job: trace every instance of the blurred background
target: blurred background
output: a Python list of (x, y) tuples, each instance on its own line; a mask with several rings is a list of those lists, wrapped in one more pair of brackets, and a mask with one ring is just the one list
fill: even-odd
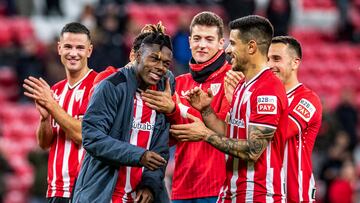
[[(317, 186), (317, 202), (360, 202), (360, 146), (359, 141), (360, 73), (360, 0), (142, 0), (0, 0), (0, 203), (40, 203), (45, 201), (47, 165), (47, 152), (37, 148), (35, 132), (40, 117), (32, 102), (23, 96), (22, 81), (30, 75), (45, 78), (51, 85), (65, 78), (65, 72), (57, 54), (56, 43), (61, 28), (68, 22), (78, 21), (84, 24), (91, 30), (94, 47), (94, 51), (88, 65), (98, 72), (104, 70), (109, 64), (120, 68), (128, 62), (128, 56), (133, 39), (146, 23), (156, 23), (161, 20), (173, 38), (174, 54), (173, 73), (177, 75), (188, 72), (188, 62), (191, 56), (188, 43), (189, 25), (191, 19), (197, 12), (207, 10), (215, 12), (223, 18), (226, 24), (231, 20), (249, 14), (257, 14), (267, 17), (274, 25), (276, 35), (292, 35), (302, 43), (303, 58), (300, 70), (300, 80), (315, 91), (321, 97), (323, 104), (323, 121), (321, 130), (317, 138), (313, 155), (313, 165)], [(170, 162), (167, 172), (167, 183), (170, 189), (173, 163)]]

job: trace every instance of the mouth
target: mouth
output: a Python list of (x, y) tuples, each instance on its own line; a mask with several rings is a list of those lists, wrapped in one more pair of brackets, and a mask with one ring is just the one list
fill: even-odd
[(68, 62), (72, 65), (78, 64), (76, 63), (80, 60), (74, 59), (67, 59)]
[(157, 73), (151, 72), (150, 71), (149, 76), (150, 78), (156, 81), (159, 81), (161, 79), (162, 75)]

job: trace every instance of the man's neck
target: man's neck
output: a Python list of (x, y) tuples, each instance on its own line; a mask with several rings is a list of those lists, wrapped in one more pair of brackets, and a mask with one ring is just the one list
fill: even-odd
[(299, 82), (296, 76), (292, 76), (289, 80), (284, 83), (284, 84), (286, 91), (287, 92), (292, 89), (297, 85), (299, 84)]
[(248, 67), (246, 72), (244, 73), (245, 77), (245, 81), (248, 82), (253, 79), (256, 75), (266, 68), (266, 62), (262, 62), (264, 63), (250, 63), (247, 65)]
[(90, 70), (87, 66), (86, 68), (82, 68), (81, 70), (74, 72), (66, 71), (66, 74), (68, 82), (70, 85), (71, 86), (72, 86), (82, 79), (88, 72)]

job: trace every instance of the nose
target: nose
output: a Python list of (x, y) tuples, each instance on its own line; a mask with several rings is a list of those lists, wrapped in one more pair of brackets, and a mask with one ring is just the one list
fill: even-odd
[(199, 47), (203, 48), (206, 47), (206, 40), (205, 39), (201, 39), (199, 42)]
[(225, 53), (230, 55), (231, 53), (231, 48), (230, 47), (231, 45), (230, 44), (226, 47), (225, 52)]
[(72, 48), (69, 53), (70, 56), (75, 57), (77, 56), (77, 52), (76, 48)]

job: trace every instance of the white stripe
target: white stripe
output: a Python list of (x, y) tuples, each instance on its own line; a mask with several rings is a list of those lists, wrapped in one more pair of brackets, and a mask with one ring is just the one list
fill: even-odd
[[(68, 138), (65, 134), (65, 141), (64, 152), (62, 169), (62, 173), (64, 185), (63, 186), (65, 191), (70, 191), (70, 181), (69, 166), (69, 162), (71, 146), (72, 142), (70, 138)], [(67, 108), (67, 112), (70, 116), (74, 117), (73, 113), (73, 109), (76, 92), (77, 92), (80, 86), (79, 84), (73, 91), (70, 98), (70, 101)], [(65, 194), (64, 193), (64, 197), (70, 197), (70, 193), (69, 196), (65, 196)]]
[(235, 157), (233, 157), (233, 173), (232, 177), (230, 181), (230, 190), (232, 203), (236, 203), (237, 189), (237, 185), (236, 183), (238, 179), (238, 173), (239, 159)]
[(285, 145), (284, 152), (284, 157), (281, 172), (281, 187), (282, 197), (282, 201), (285, 201), (286, 196), (287, 182), (287, 176), (288, 160), (288, 142), (287, 140)]
[[(56, 192), (56, 178), (57, 180), (56, 171), (56, 167), (58, 151), (59, 138), (60, 128), (59, 124), (57, 124), (57, 130), (56, 128), (57, 133), (56, 138), (56, 146), (54, 155), (53, 170), (53, 178), (50, 185), (51, 185), (51, 191), (52, 189), (51, 197), (54, 197)], [(66, 94), (68, 89), (67, 84), (65, 84), (65, 85), (59, 99), (59, 104), (62, 108), (63, 107)]]
[[(315, 181), (314, 176), (312, 172), (309, 184), (309, 189), (308, 193), (310, 202), (316, 201), (315, 200), (315, 198), (313, 198), (313, 189), (315, 193), (316, 191)], [(315, 194), (314, 195), (315, 197)]]
[(300, 124), (293, 118), (290, 116), (288, 117), (295, 123), (298, 128), (299, 133), (298, 135), (299, 139), (298, 141), (299, 145), (298, 152), (298, 182), (299, 186), (298, 190), (300, 199), (300, 201), (303, 201), (303, 180), (301, 167), (302, 147), (302, 142), (301, 138), (302, 136), (302, 132)]
[(245, 202), (253, 202), (254, 200), (254, 173), (255, 175), (254, 166), (254, 162), (249, 161), (248, 163), (247, 161), (247, 165), (246, 184), (246, 195)]
[(269, 143), (267, 148), (266, 151), (266, 159), (267, 161), (266, 166), (267, 164), (266, 173), (266, 190), (267, 192), (266, 197), (266, 201), (267, 203), (271, 203), (274, 202), (273, 195), (274, 195), (273, 178), (273, 168), (271, 168), (271, 144)]
[[(224, 202), (226, 196), (226, 192), (228, 188), (228, 186), (224, 184), (221, 188), (218, 196), (218, 200), (215, 202), (219, 202), (221, 199), (221, 203), (225, 203)], [(222, 193), (222, 197), (221, 195)]]
[(273, 129), (277, 130), (276, 129), (278, 128), (270, 125), (265, 124), (253, 123), (251, 121), (249, 125), (258, 126), (265, 127)]

